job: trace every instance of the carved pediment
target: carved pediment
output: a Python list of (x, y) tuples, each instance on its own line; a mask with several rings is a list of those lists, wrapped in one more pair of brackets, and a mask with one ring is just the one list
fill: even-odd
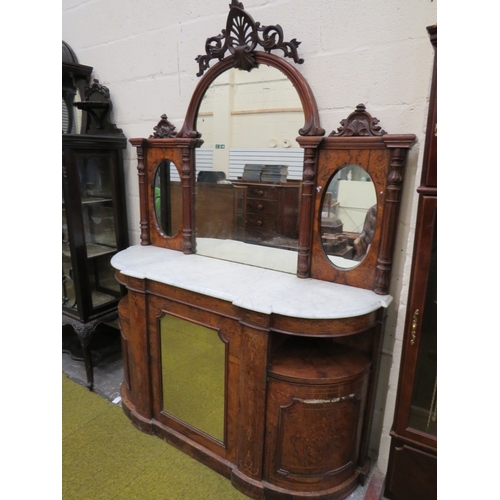
[(378, 125), (379, 121), (377, 118), (373, 117), (367, 112), (364, 104), (358, 104), (355, 111), (349, 115), (347, 119), (343, 119), (340, 123), (341, 127), (337, 128), (337, 132), (332, 131), (329, 137), (348, 136), (352, 137), (355, 136), (380, 136), (385, 135), (388, 133)]
[(258, 66), (255, 57), (255, 49), (259, 45), (268, 53), (272, 50), (281, 49), (286, 57), (290, 57), (298, 64), (303, 63), (303, 59), (299, 58), (297, 49), (301, 42), (293, 39), (289, 42), (285, 42), (282, 28), (278, 25), (262, 26), (257, 22), (245, 11), (242, 3), (236, 0), (232, 0), (226, 26), (219, 35), (208, 38), (205, 45), (206, 54), (197, 56), (196, 60), (200, 70), (197, 74), (198, 78), (209, 68), (209, 64), (212, 59), (223, 60), (227, 51), (235, 57), (234, 67), (243, 70), (250, 71)]
[(110, 98), (110, 94), (109, 89), (105, 86), (99, 83), (99, 80), (95, 79), (91, 85), (85, 87), (85, 101), (89, 101), (93, 94), (98, 94), (103, 96), (102, 100), (107, 102)]
[(155, 131), (153, 135), (149, 136), (149, 138), (172, 138), (176, 137), (177, 133), (174, 125), (169, 122), (166, 114), (161, 115), (161, 119), (158, 123), (153, 129)]

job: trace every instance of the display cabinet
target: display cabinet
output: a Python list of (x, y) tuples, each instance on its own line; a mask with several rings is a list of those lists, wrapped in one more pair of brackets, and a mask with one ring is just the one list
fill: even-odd
[(92, 334), (101, 323), (109, 322), (117, 317), (117, 305), (125, 290), (115, 279), (114, 271), (110, 263), (111, 257), (128, 246), (125, 209), (122, 153), (126, 146), (126, 139), (122, 132), (108, 121), (111, 105), (109, 90), (95, 79), (91, 85), (90, 80), (92, 68), (79, 65), (71, 50), (63, 45), (71, 61), (63, 61), (63, 107), (67, 109), (63, 116), (62, 155), (62, 314), (63, 324), (71, 325), (76, 333), (81, 344), (87, 373), (87, 384), (90, 389), (93, 385), (93, 373), (92, 358), (89, 348)]
[[(344, 499), (366, 478), (370, 468), (369, 448), (386, 310), (392, 299), (389, 294), (391, 267), (407, 153), (415, 142), (414, 134), (387, 134), (362, 104), (356, 104), (337, 130), (325, 137), (313, 92), (302, 74), (287, 58), (301, 65), (296, 38), (287, 43), (280, 26), (261, 26), (246, 12), (240, 2), (233, 0), (223, 34), (207, 39), (204, 54), (197, 57), (200, 80), (193, 93), (183, 126), (178, 132), (164, 114), (150, 137), (129, 139), (137, 149), (140, 202), (141, 242), (112, 257), (117, 280), (129, 290), (118, 306), (123, 340), (124, 376), (121, 392), (124, 412), (139, 430), (155, 434), (228, 478), (236, 488), (254, 499)], [(277, 152), (270, 133), (290, 136), (289, 125), (297, 139)], [(257, 175), (253, 169), (259, 156), (269, 168)], [(300, 162), (299, 179), (288, 178), (298, 157)], [(201, 163), (215, 175), (198, 175)], [(213, 152), (201, 148), (205, 141), (213, 146)]]
[(418, 189), (419, 199), (412, 268), (398, 389), (393, 428), (391, 432), (391, 448), (383, 498), (393, 500), (431, 500), (437, 498), (437, 98), (436, 94), (437, 72), (437, 26), (427, 28), (435, 51), (435, 55), (421, 184)]

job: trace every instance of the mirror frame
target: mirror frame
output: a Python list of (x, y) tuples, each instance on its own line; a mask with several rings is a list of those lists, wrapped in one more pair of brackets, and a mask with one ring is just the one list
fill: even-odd
[[(322, 141), (319, 152), (315, 207), (315, 220), (313, 231), (311, 277), (319, 279), (372, 290), (381, 295), (389, 294), (390, 278), (404, 174), (404, 168), (408, 151), (417, 139), (414, 134), (400, 135), (387, 134), (378, 124), (379, 120), (370, 115), (363, 104), (359, 104), (354, 112), (340, 122), (341, 126)], [(377, 202), (377, 214), (375, 231), (370, 250), (362, 261), (355, 268), (345, 269), (334, 266), (327, 257), (321, 242), (321, 215), (325, 192), (331, 178), (346, 164), (355, 164), (361, 166), (370, 176), (375, 187)]]
[[(186, 215), (190, 215), (192, 202), (189, 196), (190, 184), (190, 166), (194, 160), (194, 149), (200, 141), (196, 139), (176, 139), (175, 134), (175, 128), (168, 121), (164, 114), (155, 129), (155, 134), (148, 139), (130, 139), (130, 143), (137, 148), (140, 209), (140, 245), (151, 245), (174, 250), (182, 251), (186, 253), (193, 253), (188, 246), (192, 239), (190, 232), (193, 226), (186, 224)], [(154, 208), (154, 196), (153, 181), (157, 166), (164, 160), (170, 161), (176, 166), (181, 180), (182, 200), (182, 217), (179, 230), (174, 236), (166, 236), (157, 224)]]

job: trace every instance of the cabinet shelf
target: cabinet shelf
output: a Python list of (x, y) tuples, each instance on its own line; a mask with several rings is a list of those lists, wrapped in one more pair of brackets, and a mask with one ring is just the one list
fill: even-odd
[[(112, 202), (113, 200), (112, 198), (108, 197), (85, 197), (83, 198), (82, 199), (82, 205), (97, 204), (101, 203)], [(62, 200), (62, 201), (62, 205), (64, 208), (65, 204), (64, 200)]]
[(97, 204), (107, 202), (112, 202), (112, 198), (106, 197), (84, 197), (86, 198), (82, 198), (82, 205)]
[[(98, 257), (103, 255), (107, 255), (115, 253), (118, 249), (116, 247), (94, 244), (86, 244), (87, 254), (87, 258), (90, 259)], [(63, 242), (62, 248), (62, 252), (63, 256), (67, 257), (71, 257), (71, 254), (68, 242)]]
[(87, 256), (89, 259), (104, 255), (115, 253), (117, 249), (118, 248), (109, 246), (94, 244), (89, 244), (86, 246), (87, 250)]

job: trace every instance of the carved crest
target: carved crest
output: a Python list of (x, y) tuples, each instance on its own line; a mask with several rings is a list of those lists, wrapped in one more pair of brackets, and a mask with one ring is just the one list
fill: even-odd
[(328, 137), (349, 136), (381, 136), (388, 133), (378, 125), (379, 121), (378, 119), (371, 116), (366, 110), (365, 104), (358, 104), (355, 111), (349, 115), (347, 119), (343, 119), (340, 123), (341, 127), (338, 128), (337, 132), (333, 131)]
[(243, 70), (250, 71), (258, 66), (255, 59), (254, 49), (259, 45), (268, 53), (272, 50), (279, 49), (283, 50), (285, 57), (290, 57), (298, 64), (303, 63), (303, 59), (299, 58), (297, 49), (301, 42), (293, 39), (289, 42), (284, 42), (283, 29), (278, 25), (272, 26), (261, 26), (259, 22), (255, 22), (251, 16), (245, 12), (243, 4), (237, 0), (232, 0), (225, 30), (219, 35), (208, 38), (205, 45), (206, 55), (199, 55), (196, 59), (200, 70), (196, 76), (200, 77), (209, 67), (209, 62), (213, 59), (223, 60), (227, 51), (235, 57), (234, 67)]
[(176, 137), (176, 133), (175, 126), (169, 122), (166, 114), (161, 115), (161, 119), (154, 128), (155, 133), (148, 138), (172, 138)]
[(95, 79), (94, 78), (92, 85), (88, 86), (85, 87), (85, 100), (88, 101), (91, 96), (95, 93), (98, 93), (104, 96), (105, 99), (110, 99), (110, 94), (109, 89), (105, 86), (99, 83), (99, 80)]

